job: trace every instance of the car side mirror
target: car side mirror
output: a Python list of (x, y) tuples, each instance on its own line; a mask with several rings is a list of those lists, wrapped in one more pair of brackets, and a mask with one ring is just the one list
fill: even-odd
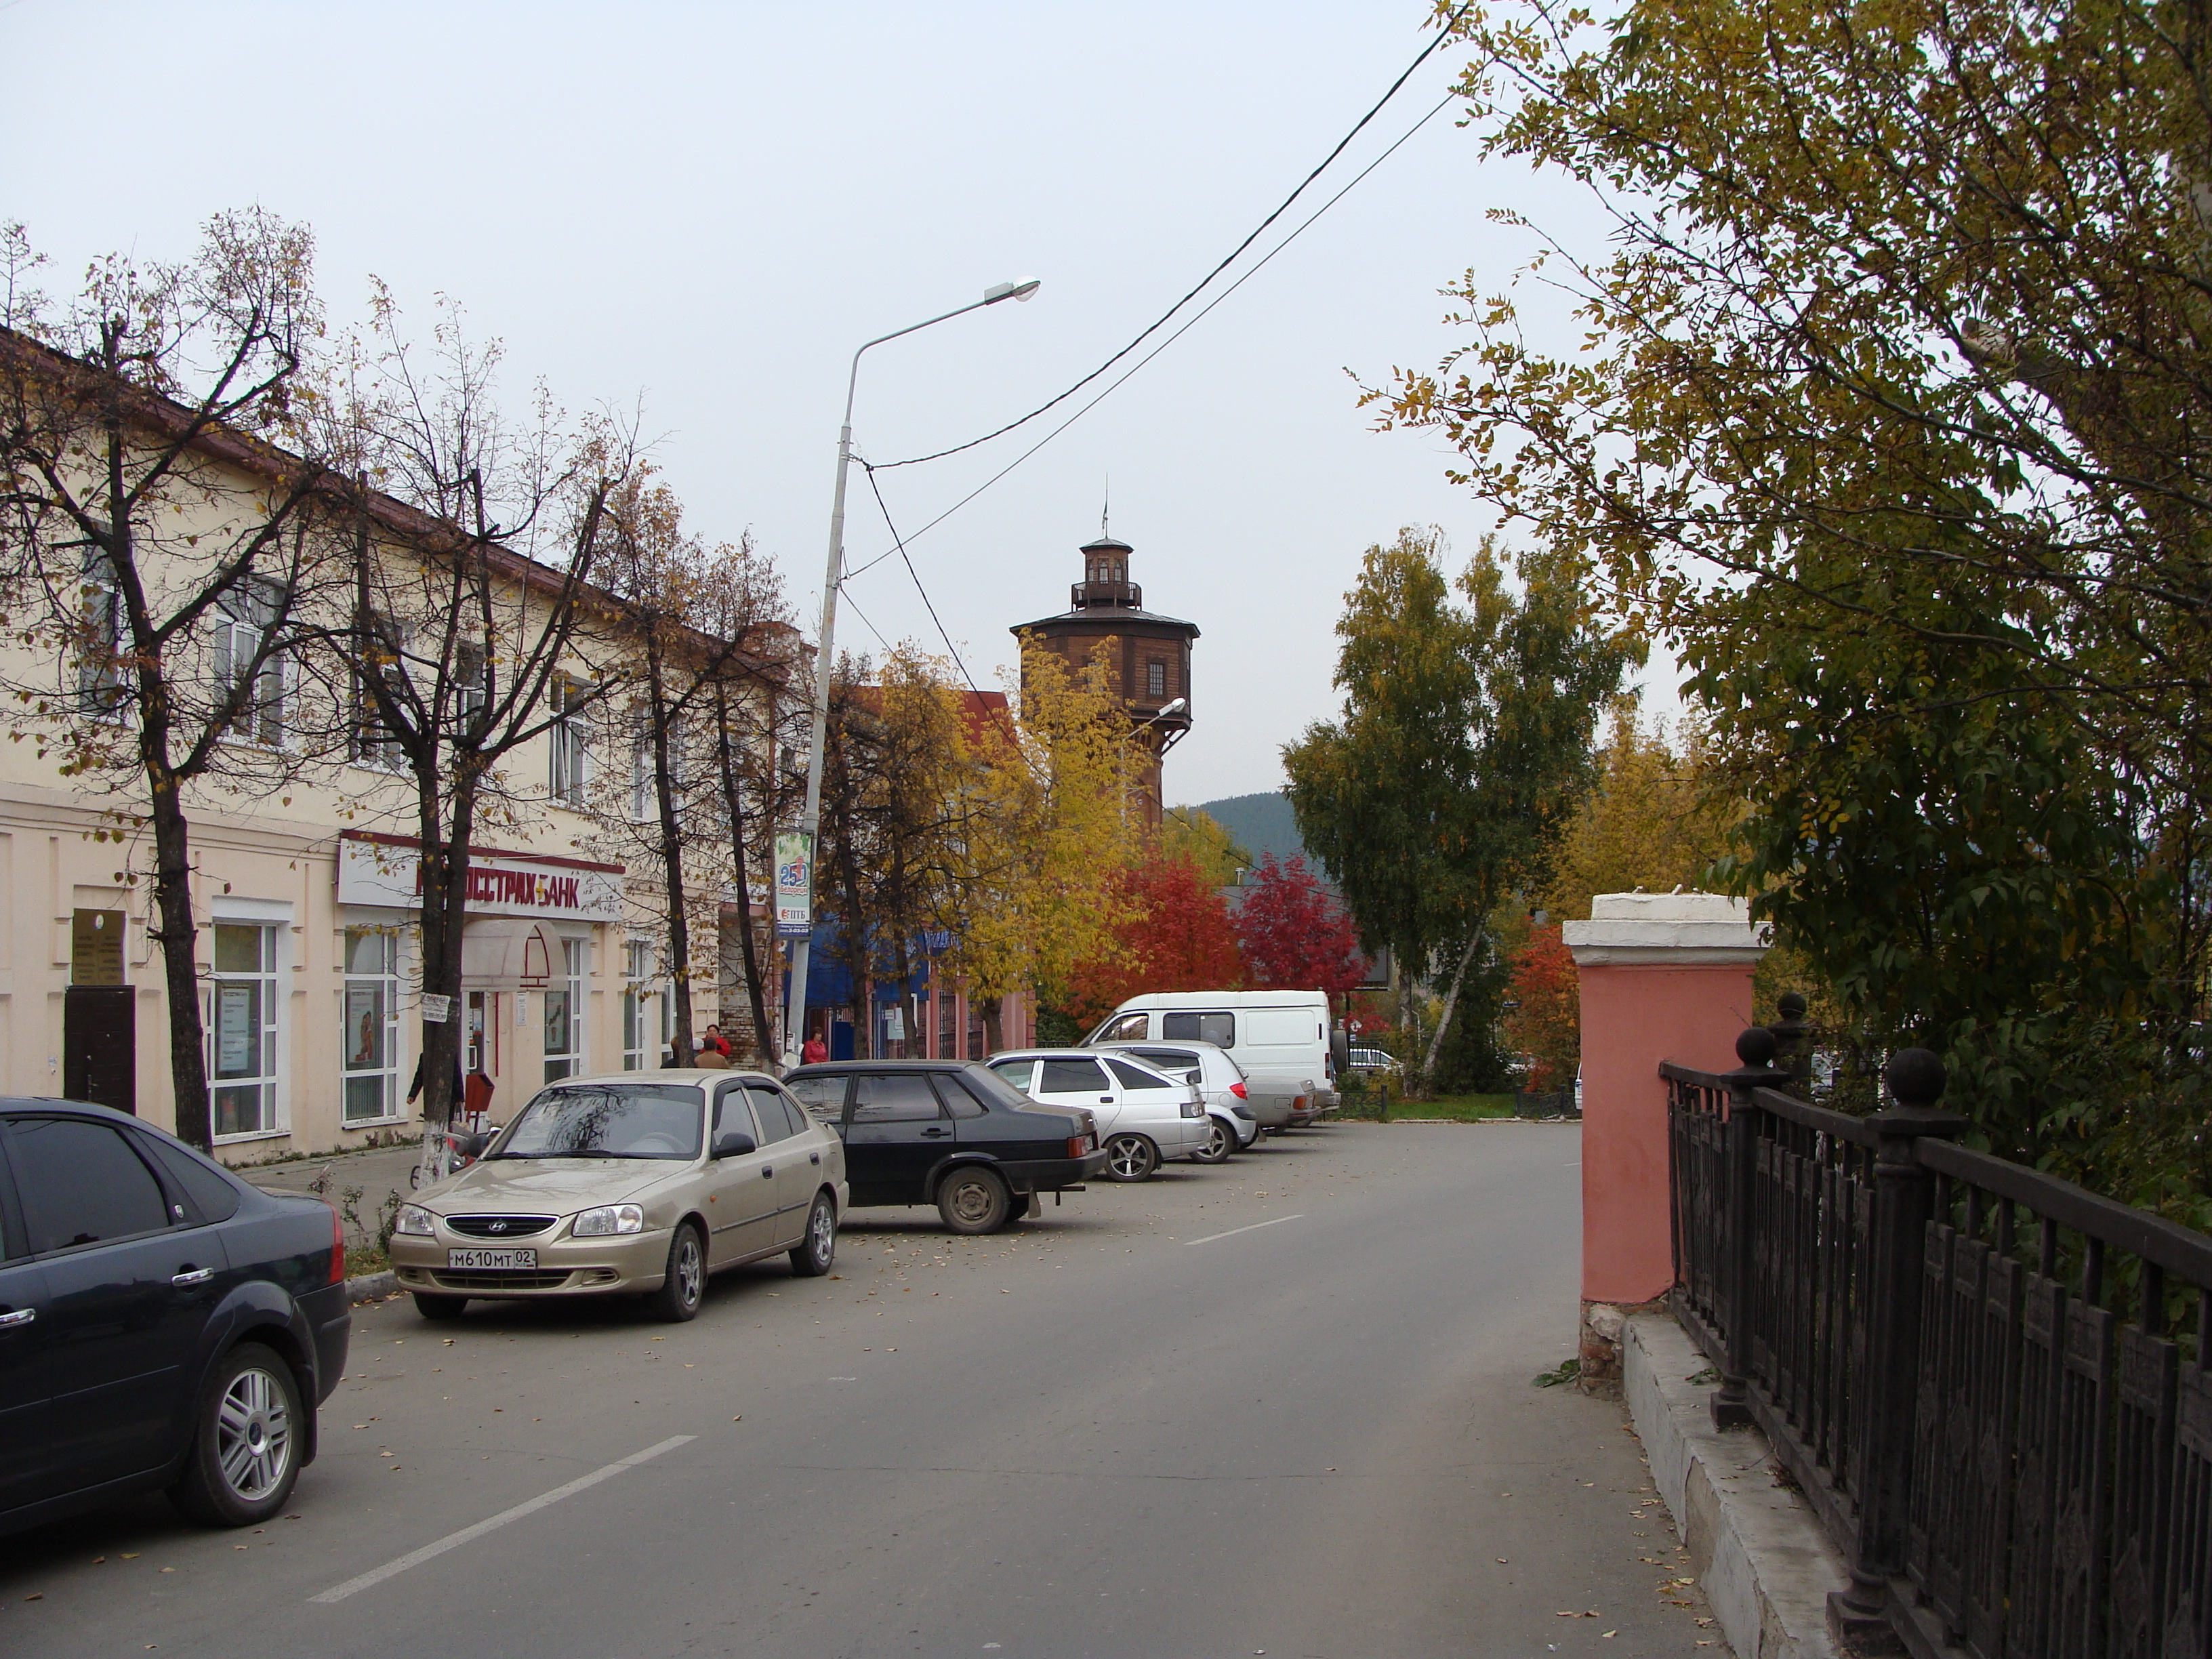
[(752, 1136), (739, 1131), (728, 1131), (716, 1135), (713, 1145), (712, 1154), (715, 1159), (748, 1155), (757, 1150), (757, 1143)]

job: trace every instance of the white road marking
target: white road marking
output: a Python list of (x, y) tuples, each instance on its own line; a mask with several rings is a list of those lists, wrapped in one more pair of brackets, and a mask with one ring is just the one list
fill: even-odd
[(1302, 1212), (1283, 1216), (1194, 1240), (1185, 1241), (1186, 1246), (1200, 1245), (1295, 1219), (1302, 1218)]
[(313, 1603), (333, 1604), (490, 1532), (511, 1523), (693, 1440), (696, 1436), (675, 1436), (623, 1460), (616, 1462), (308, 1598)]

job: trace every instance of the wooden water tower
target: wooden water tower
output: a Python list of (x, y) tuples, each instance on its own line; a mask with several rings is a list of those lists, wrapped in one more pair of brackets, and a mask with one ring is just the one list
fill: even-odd
[[(1017, 638), (1036, 637), (1079, 670), (1103, 645), (1115, 687), (1134, 727), (1132, 738), (1148, 757), (1139, 787), (1149, 825), (1158, 828), (1163, 815), (1161, 763), (1165, 752), (1190, 728), (1192, 711), (1190, 646), (1201, 631), (1194, 623), (1145, 611), (1141, 588), (1129, 578), (1130, 544), (1104, 533), (1082, 548), (1084, 579), (1072, 586), (1070, 611), (1012, 628)], [(1173, 714), (1161, 712), (1181, 700)]]

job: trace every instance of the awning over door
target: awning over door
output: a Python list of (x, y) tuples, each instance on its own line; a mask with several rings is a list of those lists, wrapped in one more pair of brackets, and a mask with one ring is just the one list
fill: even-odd
[(553, 966), (562, 959), (558, 939), (542, 923), (515, 918), (480, 918), (465, 923), (463, 938), (462, 980), (467, 989), (535, 989), (544, 988), (551, 977)]

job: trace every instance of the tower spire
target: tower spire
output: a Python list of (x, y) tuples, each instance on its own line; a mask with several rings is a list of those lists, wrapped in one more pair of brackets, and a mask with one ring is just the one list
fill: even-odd
[(1109, 521), (1110, 513), (1110, 472), (1105, 475), (1105, 484), (1103, 501), (1102, 506), (1101, 538), (1104, 539), (1110, 537)]

